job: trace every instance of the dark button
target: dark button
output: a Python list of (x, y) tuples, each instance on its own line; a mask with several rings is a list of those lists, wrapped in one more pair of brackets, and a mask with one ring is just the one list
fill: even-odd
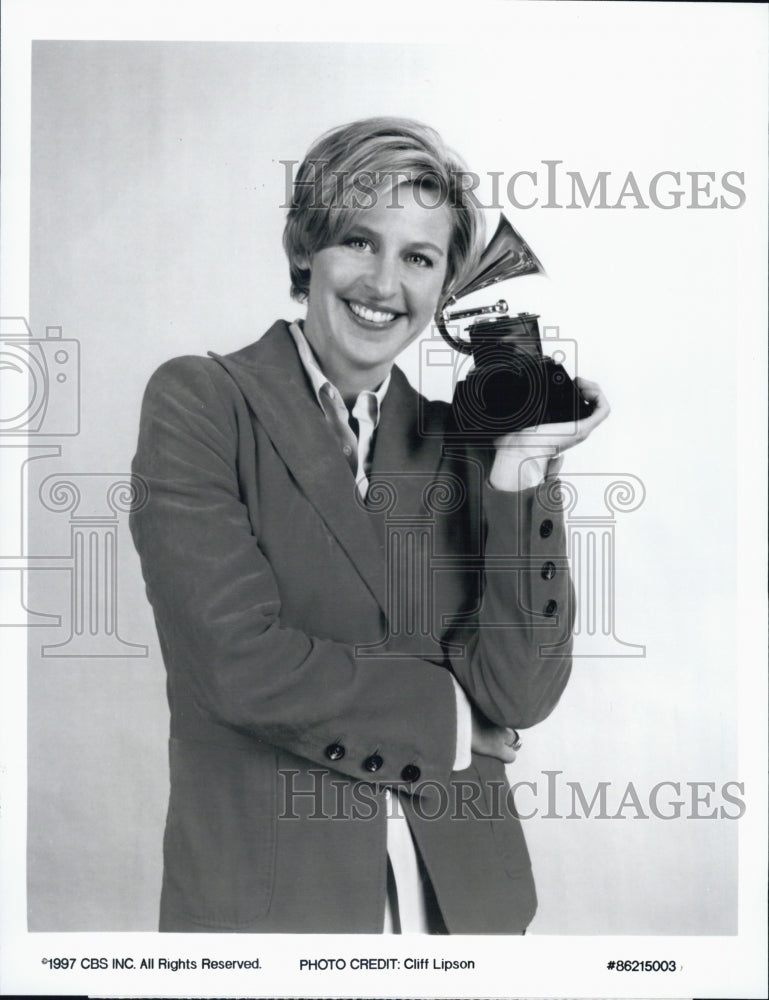
[(544, 614), (549, 617), (553, 616), (556, 614), (558, 607), (557, 600), (552, 599), (547, 602), (544, 608)]
[(421, 774), (420, 768), (412, 763), (404, 767), (401, 773), (401, 778), (405, 781), (411, 783), (417, 781)]
[(378, 754), (372, 754), (363, 763), (364, 768), (369, 772), (374, 773), (381, 769), (384, 762), (382, 757)]
[(546, 519), (541, 522), (540, 526), (539, 531), (541, 537), (545, 538), (549, 537), (552, 533), (553, 529), (553, 523), (551, 519)]
[(338, 743), (333, 743), (326, 747), (325, 752), (328, 759), (335, 761), (342, 759), (345, 755), (345, 747)]
[(544, 580), (552, 580), (556, 573), (556, 565), (551, 561), (546, 561), (541, 568), (541, 575)]

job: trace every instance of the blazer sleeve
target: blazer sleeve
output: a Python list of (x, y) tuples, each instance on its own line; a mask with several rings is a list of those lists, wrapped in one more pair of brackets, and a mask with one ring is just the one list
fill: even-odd
[(575, 600), (566, 551), (566, 536), (557, 480), (550, 480), (537, 487), (514, 493), (495, 490), (486, 481), (481, 488), (482, 518), (485, 525), (482, 584), (478, 607), (469, 610), (448, 634), (447, 642), (459, 644), (462, 654), (451, 658), (452, 671), (472, 702), (495, 724), (528, 729), (548, 716), (557, 704), (570, 676), (572, 661), (572, 630), (575, 612)]
[(396, 657), (357, 661), (351, 646), (282, 626), (280, 600), (273, 572), (254, 534), (237, 482), (237, 414), (230, 387), (223, 382), (218, 364), (191, 356), (165, 363), (150, 380), (143, 401), (138, 445), (132, 471), (146, 484), (147, 502), (131, 514), (131, 528), (170, 676), (181, 675), (206, 719), (364, 780), (374, 779), (364, 762), (378, 756), (377, 782), (404, 782), (403, 772), (436, 781), (448, 780), (455, 754), (456, 706), (451, 677), (445, 667), (427, 661)]

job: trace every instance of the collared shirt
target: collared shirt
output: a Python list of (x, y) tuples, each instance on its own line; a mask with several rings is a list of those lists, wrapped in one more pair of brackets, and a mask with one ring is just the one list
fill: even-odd
[[(390, 383), (390, 373), (376, 390), (363, 390), (349, 411), (340, 392), (323, 373), (297, 319), (289, 328), (317, 400), (326, 417), (353, 472), (358, 493), (364, 500), (368, 490), (374, 437), (379, 421), (382, 403)], [(387, 851), (397, 891), (397, 912), (401, 933), (429, 933), (426, 896), (414, 841), (405, 816), (399, 806), (399, 797), (388, 789), (386, 793), (387, 809)], [(458, 683), (453, 679), (457, 708), (457, 747), (454, 768), (459, 769), (469, 766), (472, 721), (469, 703)], [(384, 933), (394, 933), (393, 905), (388, 894), (384, 919)]]
[(304, 335), (298, 320), (289, 326), (301, 360), (312, 386), (316, 398), (339, 441), (341, 449), (353, 472), (359, 494), (363, 500), (367, 495), (374, 435), (379, 422), (381, 405), (389, 387), (391, 376), (387, 376), (377, 390), (363, 390), (358, 396), (351, 411), (348, 410), (341, 393), (322, 372)]

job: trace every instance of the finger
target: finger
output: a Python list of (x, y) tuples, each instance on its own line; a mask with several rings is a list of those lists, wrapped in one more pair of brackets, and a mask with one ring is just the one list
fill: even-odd
[(593, 427), (602, 421), (608, 413), (597, 418), (595, 411), (590, 415), (577, 421), (543, 424), (506, 435), (494, 441), (497, 447), (506, 447), (530, 452), (532, 457), (554, 457), (557, 451), (563, 451), (581, 442), (592, 431)]
[(511, 747), (506, 744), (504, 744), (494, 756), (502, 762), (506, 764), (515, 762), (517, 755), (516, 751)]
[(502, 743), (502, 747), (501, 751), (503, 755), (502, 759), (507, 763), (513, 763), (517, 757), (517, 751), (521, 748), (522, 742), (519, 734), (513, 727), (506, 727), (501, 731)]
[(598, 384), (578, 376), (575, 380), (586, 399), (593, 404), (592, 413), (575, 421), (557, 423), (541, 424), (500, 436), (494, 443), (496, 447), (505, 447), (531, 451), (533, 456), (540, 455), (545, 456), (548, 450), (563, 451), (584, 441), (610, 414), (611, 408), (605, 395)]
[(610, 407), (608, 401), (599, 384), (578, 376), (574, 379), (583, 397), (594, 404), (594, 413), (599, 410), (603, 415), (602, 420), (610, 413)]
[(575, 444), (583, 440), (592, 433), (593, 430), (607, 419), (611, 411), (609, 406), (604, 397), (601, 397), (596, 403), (592, 413), (579, 421), (575, 434), (572, 436), (571, 443)]
[(579, 429), (586, 436), (610, 415), (611, 409), (607, 399), (603, 393), (599, 390), (598, 394), (590, 401), (594, 403), (594, 408), (592, 413), (579, 421)]
[[(582, 395), (593, 404), (592, 412), (588, 415), (579, 419), (576, 425), (571, 425), (571, 432), (566, 434), (562, 449), (574, 446), (584, 440), (610, 415), (611, 409), (607, 399), (597, 383), (590, 383), (584, 380), (585, 384), (590, 387)], [(580, 391), (584, 388), (580, 383)]]
[(563, 439), (573, 435), (575, 426), (573, 420), (571, 422), (540, 424), (502, 435), (493, 441), (496, 447), (506, 447), (524, 450), (532, 452), (532, 457), (542, 456), (546, 457), (548, 452), (553, 452), (562, 444)]
[(574, 381), (585, 395), (589, 392), (600, 392), (600, 387), (598, 383), (581, 376), (575, 376)]

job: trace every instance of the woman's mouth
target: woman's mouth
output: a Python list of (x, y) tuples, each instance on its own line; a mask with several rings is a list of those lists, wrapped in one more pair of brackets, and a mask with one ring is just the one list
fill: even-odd
[(394, 321), (400, 314), (389, 310), (377, 309), (367, 306), (361, 303), (349, 300), (345, 300), (347, 306), (356, 318), (367, 324), (380, 327), (387, 325)]

